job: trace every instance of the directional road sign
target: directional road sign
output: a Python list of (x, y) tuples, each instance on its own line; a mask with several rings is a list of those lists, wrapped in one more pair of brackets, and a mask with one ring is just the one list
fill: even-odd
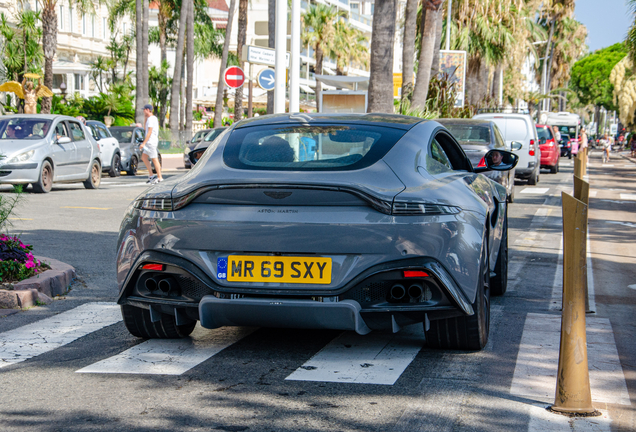
[[(269, 66), (275, 66), (275, 49), (261, 47), (249, 45), (244, 45), (242, 52), (242, 60), (253, 64), (257, 64)], [(290, 66), (290, 53), (286, 51), (286, 67), (289, 68)]]
[(244, 84), (245, 80), (245, 75), (243, 71), (240, 67), (235, 66), (231, 66), (225, 70), (223, 77), (226, 85), (231, 88), (239, 88)]
[(257, 79), (258, 85), (263, 89), (269, 91), (274, 89), (275, 85), (275, 71), (272, 69), (264, 69), (258, 74)]

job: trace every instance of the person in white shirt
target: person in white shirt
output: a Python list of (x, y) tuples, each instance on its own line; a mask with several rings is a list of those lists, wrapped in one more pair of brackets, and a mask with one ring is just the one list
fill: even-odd
[[(145, 139), (140, 145), (140, 150), (142, 150), (142, 159), (149, 173), (149, 178), (147, 183), (154, 184), (161, 182), (163, 179), (161, 171), (161, 166), (158, 157), (158, 153), (157, 149), (158, 145), (158, 140), (159, 126), (157, 117), (153, 115), (153, 107), (149, 104), (144, 105), (145, 127)], [(151, 159), (156, 171), (156, 175), (152, 175), (152, 167), (150, 161)]]

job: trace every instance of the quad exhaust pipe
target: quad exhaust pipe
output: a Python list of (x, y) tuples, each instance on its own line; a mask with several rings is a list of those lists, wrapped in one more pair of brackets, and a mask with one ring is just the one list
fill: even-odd
[(400, 284), (396, 284), (391, 288), (390, 293), (391, 299), (396, 300), (400, 300), (404, 298), (406, 294), (406, 290), (404, 286)]
[(422, 286), (418, 284), (414, 284), (409, 287), (408, 292), (409, 297), (414, 300), (419, 300), (422, 296), (424, 292)]
[(415, 302), (420, 301), (423, 297), (425, 293), (424, 288), (419, 284), (412, 284), (406, 289), (404, 285), (400, 284), (396, 284), (391, 287), (390, 292), (390, 299), (394, 301), (410, 300)]
[(171, 277), (160, 278), (156, 278), (150, 277), (145, 280), (144, 285), (147, 290), (151, 292), (154, 292), (158, 290), (165, 294), (180, 295), (179, 285), (175, 279)]

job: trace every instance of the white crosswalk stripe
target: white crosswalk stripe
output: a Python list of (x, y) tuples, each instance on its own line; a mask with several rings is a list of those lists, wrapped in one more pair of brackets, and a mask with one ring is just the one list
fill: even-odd
[(352, 332), (345, 332), (333, 340), (302, 366), (285, 379), (289, 380), (369, 384), (393, 385), (416, 356), (422, 347), (424, 338), (422, 325), (418, 324), (403, 328), (398, 334), (379, 333), (362, 336)]
[(78, 373), (131, 374), (179, 375), (205, 361), (253, 332), (255, 328), (223, 328), (210, 331), (197, 327), (190, 338), (170, 340), (148, 340), (119, 354), (88, 366), (77, 371)]
[(546, 194), (549, 190), (549, 188), (530, 187), (526, 187), (520, 192), (523, 194)]
[(21, 362), (68, 344), (84, 336), (121, 321), (120, 307), (114, 303), (87, 303), (65, 312), (0, 334), (0, 368)]

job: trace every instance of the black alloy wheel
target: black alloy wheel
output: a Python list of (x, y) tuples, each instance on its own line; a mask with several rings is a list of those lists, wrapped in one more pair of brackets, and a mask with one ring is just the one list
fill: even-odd
[(48, 193), (51, 191), (53, 183), (53, 168), (50, 162), (45, 160), (42, 164), (39, 181), (32, 183), (33, 188), (34, 192), (39, 193)]
[(108, 173), (110, 177), (117, 177), (121, 175), (121, 158), (119, 153), (115, 153), (113, 157), (111, 167)]
[(128, 175), (132, 176), (136, 176), (137, 175), (138, 167), (138, 163), (139, 163), (137, 158), (134, 154), (130, 159), (129, 169), (126, 171)]

